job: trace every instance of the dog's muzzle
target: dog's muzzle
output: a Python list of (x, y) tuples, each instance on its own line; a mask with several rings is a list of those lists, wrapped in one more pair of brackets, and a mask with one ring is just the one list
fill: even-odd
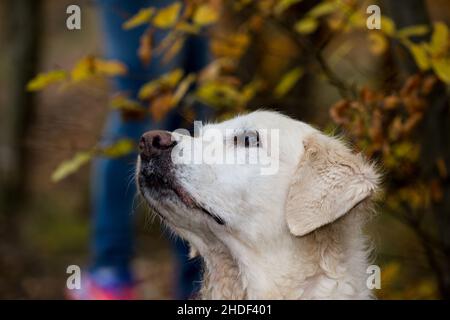
[(219, 224), (224, 225), (223, 220), (216, 215), (212, 213), (203, 206), (196, 202), (176, 180), (174, 173), (175, 169), (172, 160), (171, 153), (178, 142), (173, 140), (170, 132), (158, 130), (154, 130), (145, 133), (141, 138), (139, 144), (139, 150), (141, 162), (138, 174), (138, 186), (141, 191), (148, 190), (157, 201), (166, 201), (171, 199), (171, 193), (176, 195), (181, 202), (190, 209), (197, 209), (203, 212), (215, 220)]

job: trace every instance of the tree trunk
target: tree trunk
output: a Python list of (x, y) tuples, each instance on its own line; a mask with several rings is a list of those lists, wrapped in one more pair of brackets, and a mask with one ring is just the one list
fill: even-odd
[(24, 142), (33, 119), (35, 104), (33, 95), (25, 90), (27, 82), (36, 74), (37, 68), (39, 48), (40, 26), (44, 20), (41, 16), (41, 0), (30, 1), (16, 0), (9, 0), (2, 5), (5, 11), (4, 22), (7, 53), (8, 66), (7, 75), (7, 102), (2, 109), (3, 122), (1, 135), (0, 174), (0, 204), (2, 208), (0, 219), (4, 221), (0, 224), (6, 229), (10, 228), (9, 220), (15, 216), (15, 212), (25, 199), (27, 168), (26, 160), (27, 150)]
[[(443, 298), (450, 299), (450, 258), (449, 254), (450, 244), (450, 181), (448, 173), (443, 177), (441, 172), (437, 169), (437, 162), (440, 158), (447, 169), (450, 169), (450, 127), (449, 104), (445, 86), (442, 82), (434, 88), (429, 100), (429, 108), (426, 113), (421, 132), (422, 145), (421, 156), (421, 163), (425, 180), (430, 181), (438, 179), (442, 182), (441, 186), (443, 195), (442, 200), (433, 204), (431, 210), (435, 219), (439, 235), (439, 239), (445, 249), (444, 259), (437, 259), (437, 253), (431, 252), (436, 260), (439, 261), (439, 265), (434, 267), (441, 270), (435, 270), (437, 274), (439, 290)], [(386, 6), (398, 29), (409, 26), (424, 24), (432, 27), (424, 0), (397, 0), (395, 1), (385, 1)], [(402, 70), (409, 74), (416, 73), (418, 70), (411, 55), (406, 60), (404, 54), (401, 59), (398, 55), (396, 59)], [(429, 39), (429, 35), (422, 38), (412, 39), (417, 42)], [(432, 244), (424, 243), (425, 247)]]

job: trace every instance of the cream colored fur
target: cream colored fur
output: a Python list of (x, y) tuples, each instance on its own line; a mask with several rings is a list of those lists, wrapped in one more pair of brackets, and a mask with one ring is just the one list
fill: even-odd
[[(274, 176), (260, 176), (254, 168), (249, 166), (201, 165), (177, 165), (174, 170), (178, 181), (196, 201), (222, 218), (226, 225), (220, 225), (204, 214), (188, 208), (178, 201), (163, 201), (155, 199), (147, 190), (140, 190), (143, 195), (162, 216), (171, 229), (189, 242), (195, 251), (201, 255), (205, 263), (203, 282), (200, 297), (204, 299), (368, 299), (373, 297), (366, 285), (369, 250), (366, 238), (362, 229), (372, 212), (371, 201), (377, 189), (379, 177), (374, 168), (362, 156), (355, 154), (338, 139), (326, 136), (308, 125), (273, 112), (259, 111), (218, 124), (208, 125), (218, 129), (235, 128), (276, 128), (280, 130), (280, 171)], [(262, 148), (268, 145), (269, 141), (262, 141)]]

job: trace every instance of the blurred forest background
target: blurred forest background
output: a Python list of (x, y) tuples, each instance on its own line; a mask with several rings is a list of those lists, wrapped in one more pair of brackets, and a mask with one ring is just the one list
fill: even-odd
[[(311, 123), (330, 133), (344, 133), (356, 147), (381, 165), (385, 174), (385, 195), (379, 205), (380, 214), (368, 231), (374, 239), (376, 262), (382, 270), (382, 288), (375, 292), (380, 299), (450, 299), (450, 182), (449, 177), (450, 147), (450, 119), (448, 95), (450, 76), (449, 36), (450, 2), (445, 0), (358, 1), (354, 0), (292, 0), (180, 1), (160, 10), (145, 8), (139, 12), (126, 13), (129, 19), (124, 28), (149, 25), (142, 36), (139, 56), (143, 64), (154, 55), (163, 55), (168, 62), (178, 51), (187, 35), (205, 34), (210, 37), (214, 60), (197, 75), (175, 70), (142, 88), (138, 102), (111, 89), (107, 78), (125, 73), (127, 68), (118, 61), (107, 61), (102, 58), (102, 35), (94, 0), (1, 0), (0, 5), (0, 127), (0, 298), (63, 298), (68, 264), (86, 265), (88, 260), (89, 222), (89, 161), (92, 156), (119, 156), (134, 149), (133, 145), (125, 140), (104, 149), (97, 147), (106, 113), (118, 108), (126, 116), (138, 117), (148, 113), (155, 120), (163, 118), (170, 109), (177, 108), (189, 120), (196, 116), (182, 101), (187, 98), (200, 100), (214, 109), (219, 119), (244, 111), (263, 107), (281, 111), (297, 119)], [(145, 212), (136, 214), (137, 253), (134, 266), (138, 275), (140, 298), (169, 299), (172, 295), (173, 257), (158, 225), (148, 223)], [(66, 7), (72, 4), (80, 5), (82, 12), (82, 29), (70, 31), (66, 28)], [(366, 10), (372, 3), (381, 6), (381, 30), (369, 30), (365, 23), (370, 15)], [(168, 29), (170, 35), (157, 48), (151, 41), (154, 28)], [(196, 90), (188, 90), (195, 82)]]

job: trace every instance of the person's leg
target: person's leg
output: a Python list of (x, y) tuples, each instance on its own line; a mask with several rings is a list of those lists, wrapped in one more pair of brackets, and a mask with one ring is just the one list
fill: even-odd
[[(134, 197), (136, 192), (134, 184), (131, 180), (136, 159), (136, 153), (128, 156), (115, 159), (105, 158), (95, 159), (92, 178), (93, 239), (92, 243), (93, 259), (91, 275), (98, 284), (108, 289), (113, 288), (120, 288), (132, 287), (133, 280), (130, 268), (130, 264), (133, 253), (133, 227), (132, 206)], [(158, 6), (170, 3), (170, 1), (127, 0), (97, 0), (101, 15), (105, 41), (105, 51), (107, 59), (116, 59), (126, 64), (128, 69), (128, 75), (114, 79), (114, 86), (116, 90), (128, 93), (132, 97), (136, 97), (139, 88), (146, 82), (168, 71), (181, 61), (177, 58), (168, 65), (163, 65), (158, 58), (154, 58), (148, 67), (143, 67), (137, 56), (140, 35), (145, 31), (143, 27), (125, 31), (121, 28), (125, 20), (140, 9), (149, 5)], [(144, 131), (154, 128), (175, 128), (179, 126), (180, 121), (176, 113), (169, 114), (164, 121), (153, 125), (149, 119), (138, 121), (123, 121), (119, 112), (113, 111), (108, 118), (107, 124), (102, 143), (109, 144), (120, 138), (127, 137), (137, 141)], [(156, 42), (164, 37), (164, 32), (156, 32)]]
[[(94, 225), (93, 236), (93, 264), (92, 273), (100, 283), (113, 286), (132, 283), (130, 264), (133, 251), (132, 204), (136, 186), (129, 181), (135, 160), (135, 154), (118, 159), (99, 159), (95, 161), (92, 180)], [(140, 28), (124, 31), (121, 26), (126, 19), (143, 7), (168, 5), (171, 1), (119, 0), (97, 0), (102, 16), (107, 58), (120, 60), (126, 64), (129, 71), (127, 76), (115, 79), (116, 90), (128, 92), (132, 96), (136, 96), (138, 89), (146, 82), (168, 71), (176, 66), (184, 67), (187, 72), (195, 72), (202, 68), (209, 60), (206, 38), (191, 38), (181, 53), (170, 64), (162, 64), (159, 58), (153, 58), (149, 66), (144, 68), (137, 57), (139, 39), (145, 28)], [(174, 244), (177, 259), (176, 298), (186, 299), (197, 289), (200, 271), (200, 261), (188, 261), (187, 245), (178, 238)], [(143, 132), (155, 127), (149, 120), (141, 121), (123, 122), (118, 112), (111, 112), (105, 133), (105, 142), (112, 142), (122, 137), (128, 137), (137, 140)], [(155, 125), (159, 128), (174, 130), (180, 126), (181, 120), (174, 110), (163, 121)], [(198, 119), (205, 119), (205, 108), (195, 106)], [(162, 32), (155, 32), (155, 44), (166, 35)]]

